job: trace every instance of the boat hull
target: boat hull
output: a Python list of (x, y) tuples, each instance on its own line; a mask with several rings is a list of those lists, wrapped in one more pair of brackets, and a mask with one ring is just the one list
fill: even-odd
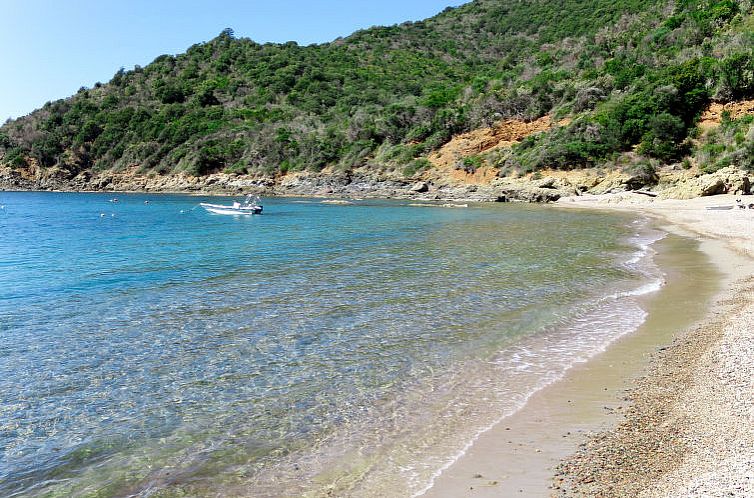
[(200, 203), (201, 206), (207, 211), (213, 214), (226, 215), (248, 215), (261, 214), (263, 210), (262, 206), (243, 206), (237, 207), (220, 205), (205, 203)]

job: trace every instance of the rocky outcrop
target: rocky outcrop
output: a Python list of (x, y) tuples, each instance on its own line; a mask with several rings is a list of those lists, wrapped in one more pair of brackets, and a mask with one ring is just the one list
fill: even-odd
[(630, 174), (625, 172), (613, 171), (606, 174), (599, 178), (598, 182), (592, 185), (585, 185), (583, 191), (595, 194), (604, 194), (638, 190), (656, 185), (658, 181), (657, 175), (652, 172), (642, 172)]
[(716, 172), (683, 179), (659, 192), (659, 198), (686, 199), (721, 194), (747, 195), (751, 193), (751, 181), (752, 173), (741, 170), (734, 167), (727, 167)]
[(506, 201), (536, 202), (537, 203), (554, 202), (567, 194), (559, 189), (550, 187), (542, 187), (534, 185), (528, 185), (521, 183), (516, 184), (505, 184), (501, 185), (500, 192)]
[(695, 174), (681, 169), (662, 172), (659, 186), (655, 176), (629, 174), (617, 171), (584, 170), (580, 171), (552, 171), (543, 177), (539, 174), (522, 177), (493, 178), (486, 184), (467, 183), (435, 176), (409, 179), (395, 173), (377, 173), (368, 169), (349, 171), (298, 172), (274, 178), (220, 173), (199, 177), (179, 174), (166, 176), (151, 174), (140, 174), (136, 168), (118, 172), (109, 171), (100, 173), (88, 171), (76, 173), (55, 169), (41, 171), (37, 169), (15, 170), (0, 167), (0, 190), (128, 191), (145, 192), (174, 192), (220, 194), (252, 193), (260, 195), (362, 198), (387, 198), (429, 200), (446, 200), (480, 202), (553, 202), (563, 197), (577, 196), (583, 193), (598, 194), (625, 192), (649, 187), (662, 198), (675, 198), (684, 199), (721, 193), (746, 194), (751, 192), (751, 173), (733, 168), (726, 168), (709, 175)]
[(416, 182), (410, 189), (411, 192), (422, 193), (428, 192), (429, 190), (429, 184), (426, 182)]
[(697, 125), (702, 129), (707, 129), (719, 126), (722, 122), (723, 114), (727, 112), (731, 120), (739, 119), (748, 115), (754, 114), (754, 100), (743, 100), (743, 101), (724, 103), (716, 102), (712, 103), (702, 115)]

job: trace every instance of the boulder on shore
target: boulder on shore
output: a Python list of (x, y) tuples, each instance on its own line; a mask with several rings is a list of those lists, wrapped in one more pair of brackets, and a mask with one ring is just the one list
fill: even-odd
[(421, 181), (416, 183), (410, 188), (411, 193), (412, 192), (419, 193), (424, 193), (429, 191), (429, 184), (426, 182)]
[(685, 179), (659, 193), (661, 198), (682, 199), (689, 199), (697, 197), (722, 194), (747, 195), (751, 193), (751, 173), (734, 167), (727, 167), (710, 174), (706, 174), (692, 178)]
[(500, 188), (500, 194), (498, 198), (502, 198), (506, 201), (518, 201), (535, 203), (554, 202), (564, 196), (562, 192), (553, 188), (543, 188), (530, 185), (508, 185)]

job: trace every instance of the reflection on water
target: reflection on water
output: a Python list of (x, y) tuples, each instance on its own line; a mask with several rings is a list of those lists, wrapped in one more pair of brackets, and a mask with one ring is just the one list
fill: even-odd
[(350, 207), (268, 199), (263, 216), (236, 218), (210, 215), (192, 208), (201, 200), (195, 197), (126, 195), (116, 206), (97, 194), (3, 193), (0, 198), (8, 214), (0, 219), (0, 338), (0, 496), (137, 495), (145, 496), (317, 494), (326, 489), (363, 496), (405, 495), (419, 492), (479, 431), (521, 405), (532, 391), (557, 378), (568, 365), (642, 322), (644, 315), (629, 292), (654, 281), (644, 227), (620, 216), (521, 206), (477, 206), (464, 210), (415, 208), (396, 202), (364, 201)]

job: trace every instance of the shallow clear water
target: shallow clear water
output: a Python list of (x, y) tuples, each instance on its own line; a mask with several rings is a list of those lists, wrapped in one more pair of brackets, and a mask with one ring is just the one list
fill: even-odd
[(0, 496), (266, 496), (332, 493), (362, 496), (407, 496), (419, 494), (479, 433), (520, 407), (529, 395), (640, 324), (645, 315), (634, 296), (655, 290), (659, 277), (648, 245), (657, 237), (644, 223), (620, 215), (556, 210), (540, 206), (488, 205), (459, 209), (409, 206), (402, 202), (362, 201), (346, 206), (323, 204), (316, 200), (266, 199), (264, 215), (251, 217), (216, 216), (195, 208), (202, 198), (176, 195), (118, 195), (119, 203), (110, 203), (111, 194), (0, 193), (0, 418)]

